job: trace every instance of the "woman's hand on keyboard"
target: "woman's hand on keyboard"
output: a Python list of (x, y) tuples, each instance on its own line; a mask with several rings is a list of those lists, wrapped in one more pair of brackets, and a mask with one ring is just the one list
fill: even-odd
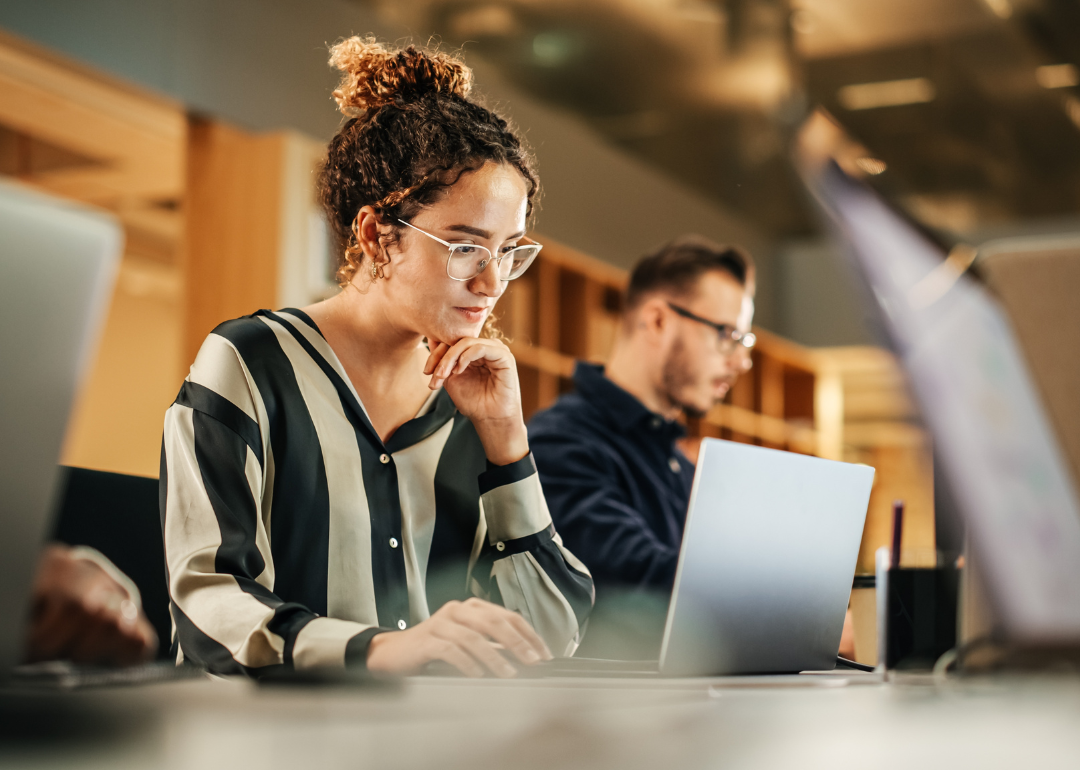
[(475, 598), (461, 602), (449, 602), (426, 620), (409, 629), (378, 634), (371, 640), (367, 660), (368, 670), (405, 674), (418, 672), (425, 664), (437, 660), (445, 661), (469, 677), (482, 677), (488, 672), (503, 678), (515, 677), (518, 669), (506, 658), (511, 657), (522, 664), (531, 665), (552, 657), (546, 645), (532, 627), (519, 615), (498, 605)]

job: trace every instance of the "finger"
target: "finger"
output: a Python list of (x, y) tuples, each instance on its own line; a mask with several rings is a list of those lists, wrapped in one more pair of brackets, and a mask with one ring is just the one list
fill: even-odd
[(157, 651), (160, 643), (156, 631), (144, 616), (140, 615), (136, 628), (139, 638), (141, 646), (140, 656), (144, 661), (153, 658)]
[(461, 354), (471, 346), (479, 342), (474, 338), (463, 338), (449, 348), (443, 356), (433, 372), (434, 376), (445, 379), (452, 373)]
[(471, 656), (451, 641), (439, 640), (437, 650), (432, 654), (431, 659), (443, 660), (456, 668), (463, 674), (472, 678), (483, 678), (485, 669)]
[(96, 649), (91, 650), (91, 654), (95, 655), (99, 661), (118, 666), (128, 666), (137, 664), (143, 660), (143, 647), (141, 639), (120, 631), (115, 627), (109, 627), (98, 637)]
[(65, 657), (76, 663), (85, 664), (102, 664), (111, 663), (116, 650), (109, 642), (115, 642), (115, 626), (111, 619), (101, 615), (95, 615), (85, 619), (78, 629), (67, 649)]
[(507, 610), (507, 621), (514, 626), (518, 633), (527, 640), (534, 650), (545, 660), (550, 660), (554, 657), (544, 641), (531, 625), (520, 614)]
[(540, 650), (535, 648), (531, 642), (512, 624), (505, 617), (489, 617), (484, 620), (484, 632), (495, 641), (514, 654), (517, 659), (528, 666), (539, 662), (544, 658)]
[(458, 356), (457, 363), (450, 375), (460, 374), (475, 362), (482, 361), (486, 363), (490, 362), (494, 362), (498, 360), (498, 355), (492, 355), (488, 345), (478, 344), (466, 349)]
[(63, 657), (73, 642), (85, 617), (78, 605), (56, 600), (47, 601), (40, 616), (32, 624), (27, 653), (28, 659), (32, 661), (53, 660)]
[(494, 373), (509, 371), (515, 367), (516, 363), (508, 349), (501, 345), (484, 345), (472, 349), (461, 357), (469, 356), (469, 360), (464, 363), (459, 363), (457, 373), (464, 372), (468, 365), (481, 361), (488, 370)]
[(511, 678), (516, 676), (516, 670), (485, 636), (474, 629), (460, 623), (450, 622), (442, 624), (436, 633), (442, 638), (452, 642), (467, 652), (475, 659), (497, 676), (504, 678)]
[(514, 654), (522, 662), (530, 665), (551, 657), (546, 647), (524, 619), (503, 607), (478, 599), (472, 599), (461, 604), (456, 610), (462, 623), (488, 636)]
[(423, 371), (425, 375), (429, 375), (433, 373), (439, 362), (450, 346), (445, 343), (437, 342), (432, 346)]
[[(156, 649), (156, 634), (146, 621), (137, 615), (133, 620), (122, 614), (109, 614), (102, 617), (104, 627), (97, 638), (88, 643), (88, 655), (95, 656), (102, 661), (122, 666), (133, 665), (147, 659)], [(154, 645), (151, 649), (151, 639)]]
[(434, 389), (442, 385), (449, 376), (453, 373), (457, 363), (458, 358), (468, 347), (471, 343), (475, 343), (476, 340), (465, 338), (450, 346), (441, 356), (432, 373), (432, 379), (429, 387)]

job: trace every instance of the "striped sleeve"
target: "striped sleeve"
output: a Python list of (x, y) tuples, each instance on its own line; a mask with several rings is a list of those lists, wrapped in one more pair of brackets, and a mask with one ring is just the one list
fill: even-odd
[(479, 479), (483, 517), (486, 528), (486, 543), (482, 543), (471, 583), (477, 596), (500, 601), (506, 607), (523, 615), (544, 639), (555, 656), (570, 656), (576, 650), (595, 597), (592, 578), (587, 569), (562, 543), (552, 523), (531, 453), (518, 462), (505, 466), (492, 466)]
[(181, 658), (202, 665), (216, 673), (259, 674), (274, 668), (337, 665), (365, 660), (368, 641), (379, 629), (353, 622), (321, 617), (300, 604), (284, 601), (273, 592), (274, 567), (269, 544), (269, 500), (265, 500), (267, 465), (272, 462), (264, 406), (239, 353), (226, 338), (212, 333), (204, 344), (178, 396), (166, 414), (162, 452), (162, 520), (172, 615)]

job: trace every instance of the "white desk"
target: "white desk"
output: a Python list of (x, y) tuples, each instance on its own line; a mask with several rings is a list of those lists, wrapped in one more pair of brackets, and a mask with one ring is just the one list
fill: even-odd
[(618, 770), (633, 768), (860, 768), (922, 770), (933, 768), (1047, 768), (1080, 766), (1080, 679), (998, 679), (936, 686), (930, 683), (848, 684), (834, 678), (812, 686), (734, 687), (702, 680), (683, 682), (642, 682), (638, 680), (525, 680), (517, 682), (415, 679), (396, 692), (339, 689), (261, 688), (247, 682), (196, 681), (28, 700), (23, 704), (7, 695), (2, 702), (29, 715), (62, 703), (122, 727), (117, 734), (91, 739), (103, 731), (92, 726), (87, 737), (67, 740), (47, 735), (12, 742), (10, 735), (0, 740), (0, 767), (175, 768), (206, 770), (252, 768), (437, 768), (469, 770), (488, 768), (592, 768)]

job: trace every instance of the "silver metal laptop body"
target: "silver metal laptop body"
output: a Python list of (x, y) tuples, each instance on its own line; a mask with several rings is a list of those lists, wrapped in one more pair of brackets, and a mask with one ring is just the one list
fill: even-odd
[(678, 568), (661, 651), (661, 675), (704, 675), (794, 672), (834, 668), (874, 474), (874, 468), (709, 438), (703, 441), (693, 485)]
[(122, 245), (121, 229), (109, 217), (9, 184), (0, 184), (0, 445), (0, 617), (0, 678), (6, 678), (22, 653), (31, 582), (52, 507), (59, 456), (74, 394), (93, 350), (109, 300)]
[(1080, 648), (1080, 502), (1065, 459), (1008, 318), (984, 286), (864, 184), (847, 175), (835, 162), (815, 168), (805, 163), (804, 178), (846, 255), (850, 258), (907, 375), (944, 467), (940, 482), (950, 491), (966, 526), (972, 549), (986, 567), (980, 569), (1000, 631), (1013, 645), (1031, 648)]

